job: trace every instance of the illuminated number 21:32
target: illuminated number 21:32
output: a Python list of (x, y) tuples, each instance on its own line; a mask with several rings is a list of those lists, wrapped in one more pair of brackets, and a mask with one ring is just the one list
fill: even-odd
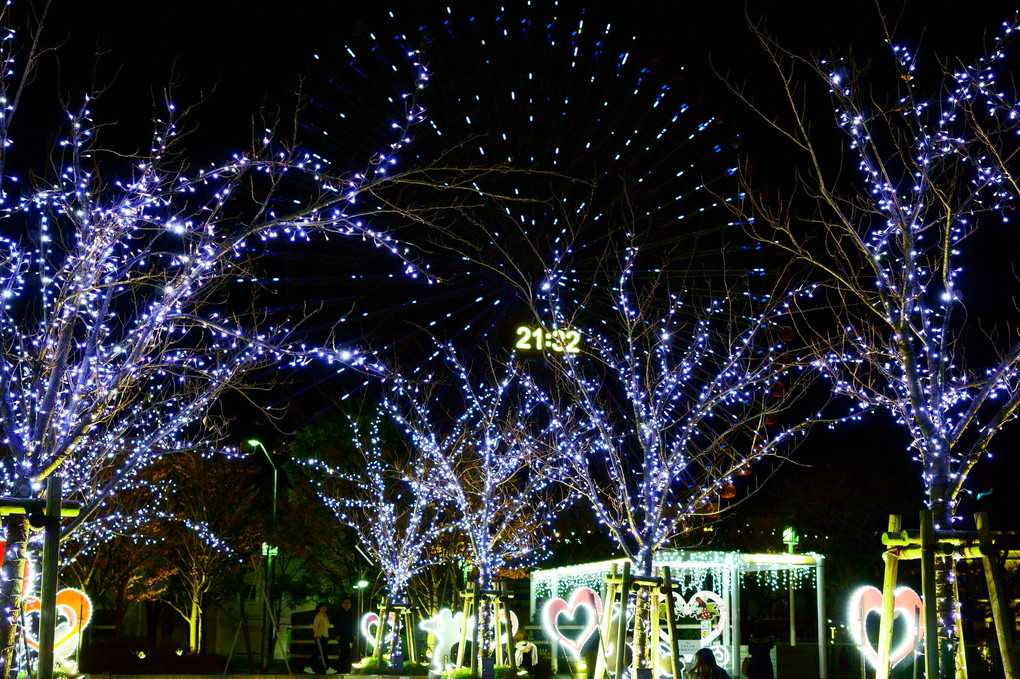
[(547, 332), (541, 328), (532, 328), (525, 326), (520, 326), (515, 330), (518, 337), (515, 348), (521, 350), (551, 350), (555, 352), (580, 353), (581, 333), (576, 330), (563, 330), (559, 329)]

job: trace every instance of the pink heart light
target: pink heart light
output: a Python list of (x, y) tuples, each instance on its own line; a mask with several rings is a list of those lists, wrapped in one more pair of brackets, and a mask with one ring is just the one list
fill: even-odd
[[(548, 636), (558, 638), (562, 646), (576, 659), (580, 659), (581, 651), (598, 626), (602, 608), (601, 599), (597, 592), (587, 587), (577, 588), (572, 592), (568, 602), (560, 598), (553, 598), (546, 602), (542, 614), (543, 626)], [(562, 615), (574, 622), (578, 610), (584, 610), (586, 614), (586, 623), (582, 630), (573, 638), (566, 635), (559, 629), (559, 617)]]
[[(890, 649), (890, 664), (894, 666), (910, 654), (916, 645), (923, 638), (923, 627), (917, 624), (923, 609), (922, 599), (909, 587), (900, 587), (894, 591), (894, 617), (903, 620), (907, 626), (907, 633)], [(883, 603), (882, 591), (873, 586), (866, 586), (857, 590), (850, 599), (849, 616), (850, 631), (865, 656), (873, 667), (878, 667), (878, 651), (873, 647), (865, 631), (865, 626), (868, 616), (873, 613), (881, 614)]]

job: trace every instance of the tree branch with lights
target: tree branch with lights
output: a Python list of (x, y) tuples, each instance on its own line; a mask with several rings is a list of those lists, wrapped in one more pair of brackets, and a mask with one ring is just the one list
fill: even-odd
[[(676, 540), (693, 539), (692, 530), (735, 506), (738, 494), (750, 494), (756, 486), (737, 478), (752, 473), (764, 481), (793, 450), (810, 427), (825, 420), (823, 403), (806, 401), (815, 379), (782, 338), (795, 291), (755, 292), (746, 278), (734, 275), (713, 297), (692, 294), (684, 285), (683, 272), (640, 250), (632, 241), (621, 255), (615, 279), (577, 280), (566, 271), (551, 270), (546, 278), (548, 333), (579, 330), (585, 341), (579, 352), (552, 352), (550, 358), (562, 420), (575, 423), (559, 430), (557, 465), (548, 470), (589, 505), (601, 525), (632, 562), (638, 575), (652, 577), (655, 551)], [(635, 640), (637, 657), (647, 654), (642, 602), (639, 596)]]
[[(1002, 232), (1019, 190), (1014, 167), (1019, 96), (1008, 74), (1007, 57), (1016, 23), (1005, 22), (986, 55), (972, 62), (947, 62), (933, 69), (919, 68), (923, 60), (886, 30), (890, 68), (884, 83), (850, 58), (805, 57), (786, 50), (760, 28), (752, 26), (779, 84), (780, 114), (757, 105), (739, 86), (733, 90), (801, 152), (805, 170), (798, 175), (799, 193), (786, 205), (776, 205), (752, 189), (750, 175), (743, 176), (748, 189), (740, 214), (754, 235), (813, 267), (820, 293), (832, 300), (833, 317), (804, 320), (800, 333), (814, 343), (815, 364), (831, 381), (834, 392), (858, 403), (862, 410), (885, 409), (906, 432), (908, 454), (919, 463), (922, 483), (937, 527), (952, 528), (970, 475), (980, 460), (991, 456), (995, 436), (1016, 416), (1020, 398), (1020, 338), (1008, 314), (996, 318), (996, 309), (979, 312), (981, 299), (967, 296), (968, 282), (962, 262), (1002, 245)], [(943, 650), (952, 643), (958, 616), (951, 562), (940, 560), (938, 597)], [(808, 124), (822, 119), (812, 113), (814, 103), (833, 112), (833, 138)], [(994, 283), (1003, 296), (1015, 295), (1015, 274), (1006, 269)], [(941, 652), (943, 673), (951, 673), (952, 654)], [(981, 271), (981, 280), (993, 280), (991, 268)]]
[(475, 652), (485, 658), (493, 649), (490, 597), (496, 580), (510, 569), (524, 565), (539, 556), (552, 537), (550, 523), (566, 502), (547, 475), (540, 473), (541, 461), (551, 455), (552, 432), (560, 425), (544, 396), (530, 385), (520, 366), (491, 367), (472, 373), (449, 345), (441, 347), (455, 384), (444, 390), (436, 383), (420, 385), (398, 380), (386, 402), (391, 412), (403, 428), (420, 461), (422, 470), (414, 482), (417, 493), (425, 494), (446, 510), (456, 534), (462, 537), (465, 547), (464, 560), (474, 568), (478, 596), (476, 626), (481, 640)]
[[(388, 605), (406, 605), (412, 578), (432, 565), (449, 558), (435, 549), (436, 540), (450, 528), (442, 512), (421, 482), (422, 466), (413, 454), (409, 455), (399, 439), (386, 431), (391, 422), (389, 410), (381, 405), (373, 417), (365, 421), (356, 414), (346, 413), (350, 431), (349, 448), (354, 451), (353, 460), (346, 460), (342, 467), (317, 459), (306, 460), (304, 464), (313, 476), (312, 481), (319, 497), (339, 521), (353, 529), (362, 548), (381, 570), (388, 590)], [(396, 615), (392, 630), (386, 630), (387, 621), (379, 620), (383, 643), (376, 653), (395, 658), (401, 654), (400, 616)]]
[[(422, 273), (392, 236), (374, 230), (365, 217), (374, 211), (366, 197), (377, 183), (399, 181), (391, 162), (410, 139), (408, 130), (424, 118), (414, 94), (427, 82), (428, 72), (411, 51), (402, 70), (412, 88), (397, 107), (388, 147), (370, 159), (353, 160), (365, 170), (334, 171), (327, 161), (275, 140), (274, 130), (266, 129), (249, 150), (207, 167), (191, 167), (180, 140), (183, 114), (167, 95), (156, 118), (148, 152), (118, 157), (97, 140), (99, 128), (92, 111), (102, 104), (88, 96), (67, 114), (67, 129), (52, 160), (52, 175), (20, 183), (4, 152), (0, 217), (5, 225), (0, 241), (0, 427), (3, 437), (0, 471), (5, 496), (38, 497), (48, 476), (60, 475), (66, 496), (81, 503), (81, 516), (64, 526), (65, 535), (89, 521), (115, 494), (137, 482), (140, 472), (169, 452), (215, 448), (222, 435), (205, 416), (219, 397), (230, 390), (245, 390), (245, 377), (255, 368), (321, 361), (377, 374), (386, 370), (361, 349), (305, 344), (296, 332), (308, 316), (273, 318), (254, 309), (251, 294), (229, 295), (231, 282), (257, 280), (256, 262), (274, 241), (301, 244), (323, 234), (356, 237), (392, 254), (409, 277)], [(0, 592), (0, 676), (9, 676), (15, 645), (28, 529), (24, 515), (11, 515), (5, 523), (6, 548)], [(33, 48), (26, 63), (18, 59), (16, 32), (6, 31), (3, 43), (4, 93), (34, 68), (40, 51)], [(10, 96), (0, 122), (0, 137), (9, 145), (18, 97)]]

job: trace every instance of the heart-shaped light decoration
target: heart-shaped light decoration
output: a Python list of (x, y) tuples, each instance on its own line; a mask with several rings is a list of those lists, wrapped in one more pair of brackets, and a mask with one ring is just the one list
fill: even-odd
[[(906, 632), (897, 643), (895, 639), (890, 654), (890, 662), (893, 667), (910, 654), (923, 637), (923, 626), (916, 624), (923, 610), (922, 599), (909, 587), (900, 587), (894, 591), (894, 619), (901, 619), (906, 624)], [(873, 667), (878, 667), (878, 652), (872, 645), (865, 631), (865, 627), (868, 616), (873, 613), (881, 614), (883, 606), (883, 596), (881, 591), (873, 586), (865, 586), (855, 591), (850, 600), (849, 611), (849, 623), (851, 634), (864, 655)]]
[[(506, 608), (501, 613), (500, 620), (503, 633), (499, 641), (504, 644), (508, 644), (513, 637), (515, 637), (519, 628), (519, 622), (517, 616), (513, 611), (509, 611), (510, 621), (510, 625), (507, 624), (506, 613)], [(495, 619), (493, 618), (490, 625), (490, 629), (494, 634), (495, 626)]]
[[(54, 659), (63, 659), (71, 656), (77, 647), (80, 634), (90, 623), (92, 615), (92, 604), (85, 593), (73, 588), (67, 588), (56, 593), (57, 624), (54, 636)], [(41, 613), (41, 600), (33, 596), (24, 598), (24, 612), (26, 616), (32, 613)], [(38, 652), (39, 644), (37, 631), (38, 626), (29, 625), (25, 637), (28, 645)]]
[(676, 597), (674, 605), (678, 615), (692, 617), (701, 620), (709, 621), (716, 620), (715, 624), (703, 635), (700, 641), (702, 647), (709, 646), (714, 641), (721, 636), (727, 621), (727, 607), (721, 596), (711, 591), (702, 590), (694, 594), (688, 601), (684, 601), (682, 597)]
[[(600, 595), (589, 587), (582, 587), (572, 591), (569, 602), (557, 597), (547, 601), (543, 608), (542, 615), (543, 626), (548, 637), (557, 637), (564, 649), (570, 653), (576, 660), (580, 659), (581, 651), (598, 626), (602, 608)], [(572, 638), (559, 629), (559, 619), (561, 615), (575, 623), (578, 610), (585, 610), (585, 625), (578, 634)]]
[[(372, 649), (376, 648), (379, 621), (379, 615), (373, 612), (369, 612), (362, 617), (360, 624), (360, 630), (362, 634), (367, 640)], [(391, 612), (387, 617), (387, 627), (390, 629), (385, 633), (387, 636), (387, 643), (391, 643), (395, 625), (395, 615)], [(374, 625), (375, 629), (372, 629)]]

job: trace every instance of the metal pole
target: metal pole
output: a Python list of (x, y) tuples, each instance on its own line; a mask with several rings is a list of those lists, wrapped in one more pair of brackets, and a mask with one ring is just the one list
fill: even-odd
[(38, 679), (52, 679), (53, 669), (56, 611), (56, 597), (58, 574), (61, 504), (61, 478), (51, 475), (47, 480), (43, 555), (42, 562), (42, 577), (41, 608), (37, 675)]
[[(269, 608), (269, 616), (271, 620), (275, 617), (273, 588), (275, 576), (275, 570), (273, 566), (273, 558), (275, 545), (269, 543), (267, 551), (267, 600), (266, 604)], [(273, 470), (273, 487), (271, 523), (271, 536), (274, 542), (276, 537), (277, 507), (278, 469), (265, 446), (260, 444), (261, 448), (266, 456)], [(274, 624), (274, 629), (266, 629), (265, 641), (266, 651), (266, 667), (273, 662), (275, 651), (274, 637), (277, 632)]]
[(355, 628), (356, 632), (355, 641), (355, 653), (356, 661), (360, 661), (361, 656), (360, 651), (361, 626), (362, 610), (362, 603), (363, 589), (365, 588), (358, 586), (358, 614)]
[(817, 628), (819, 641), (818, 645), (819, 675), (820, 679), (828, 679), (826, 643), (828, 630), (825, 602), (824, 579), (824, 556), (815, 554), (816, 564), (816, 591), (817, 613), (818, 617)]
[[(790, 646), (795, 648), (796, 644), (796, 627), (795, 604), (795, 595), (792, 570), (788, 568), (785, 570), (788, 582), (789, 618), (789, 624)], [(795, 550), (795, 544), (791, 543), (788, 546), (788, 554), (794, 554)]]
[[(738, 676), (741, 668), (741, 628), (740, 621), (741, 613), (740, 588), (742, 584), (742, 575), (735, 559), (730, 568), (730, 605), (731, 636), (730, 641), (731, 651), (731, 673)], [(679, 658), (678, 654), (673, 657)]]

